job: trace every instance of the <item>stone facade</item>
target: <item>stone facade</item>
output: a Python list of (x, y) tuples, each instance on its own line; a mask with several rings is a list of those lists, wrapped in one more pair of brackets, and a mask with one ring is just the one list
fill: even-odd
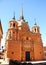
[(39, 60), (43, 60), (44, 59), (43, 46), (43, 45), (40, 32), (40, 27), (36, 25), (38, 24), (36, 24), (32, 27), (32, 31), (30, 31), (30, 26), (29, 28), (28, 21), (27, 23), (24, 19), (23, 13), (20, 17), (20, 20), (16, 21), (15, 19), (15, 15), (11, 21), (9, 21), (9, 27), (7, 32), (6, 35), (5, 49), (6, 50), (5, 53), (7, 52), (7, 54), (5, 56), (14, 60), (23, 61), (30, 61)]

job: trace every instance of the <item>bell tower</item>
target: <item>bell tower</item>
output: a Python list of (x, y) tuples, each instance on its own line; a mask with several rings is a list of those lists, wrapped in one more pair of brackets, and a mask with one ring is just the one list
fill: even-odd
[(37, 24), (36, 21), (34, 25), (32, 28), (32, 32), (35, 33), (40, 33), (40, 28)]
[[(9, 57), (7, 58), (13, 57), (11, 56), (13, 53), (14, 55), (15, 50), (13, 50), (13, 48), (15, 45), (17, 38), (17, 33), (18, 25), (17, 27), (18, 24), (15, 18), (15, 12), (14, 15), (11, 21), (9, 21), (8, 31), (6, 33), (6, 39), (5, 46), (6, 52), (5, 53), (6, 55), (5, 58)], [(11, 54), (10, 56), (9, 53)], [(6, 54), (6, 53), (7, 53), (7, 54)]]
[(9, 21), (9, 27), (6, 35), (6, 39), (10, 39), (8, 40), (13, 39), (17, 39), (14, 37), (16, 37), (15, 33), (16, 34), (17, 27), (17, 23), (15, 19), (15, 12), (14, 15), (11, 21)]

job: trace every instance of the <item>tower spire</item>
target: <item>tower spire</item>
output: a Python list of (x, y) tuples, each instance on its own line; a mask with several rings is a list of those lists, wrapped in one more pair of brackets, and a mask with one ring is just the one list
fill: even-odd
[(34, 19), (35, 23), (34, 25), (37, 25), (36, 20), (37, 19)]
[(23, 10), (23, 6), (21, 9), (21, 14), (20, 12), (21, 16), (20, 14), (20, 19), (24, 19)]
[(13, 14), (13, 20), (15, 20), (15, 11)]

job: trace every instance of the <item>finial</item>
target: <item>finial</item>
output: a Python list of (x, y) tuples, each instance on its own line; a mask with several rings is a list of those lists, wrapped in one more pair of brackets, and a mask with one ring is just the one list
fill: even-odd
[(15, 11), (13, 15), (13, 20), (15, 20)]
[(34, 19), (35, 23), (34, 25), (37, 25), (36, 20), (37, 19)]
[(22, 6), (21, 11), (20, 19), (24, 19), (23, 11), (23, 7)]

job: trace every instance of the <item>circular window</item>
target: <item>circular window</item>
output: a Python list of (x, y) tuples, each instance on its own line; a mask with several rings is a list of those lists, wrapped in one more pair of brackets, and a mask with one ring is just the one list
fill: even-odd
[(14, 54), (14, 52), (11, 53)]

